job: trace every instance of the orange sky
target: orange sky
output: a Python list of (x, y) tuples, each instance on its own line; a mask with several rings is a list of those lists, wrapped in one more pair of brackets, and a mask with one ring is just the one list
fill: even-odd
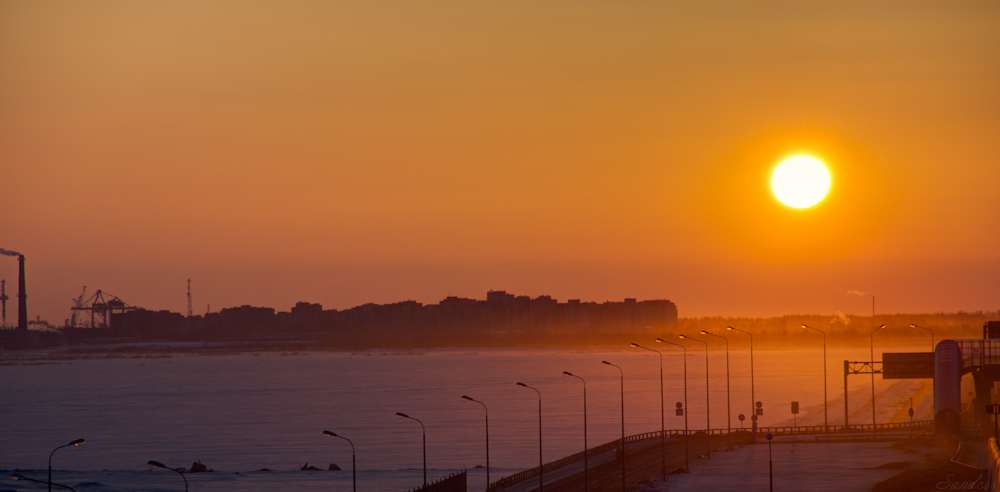
[[(486, 289), (598, 301), (628, 297), (673, 299), (683, 316), (867, 312), (869, 300), (845, 294), (850, 288), (873, 292), (885, 313), (1000, 309), (1000, 3), (994, 2), (515, 2), (4, 2), (0, 3), (0, 245), (28, 256), (30, 313), (61, 324), (81, 287), (107, 290), (145, 308), (185, 310), (185, 279), (193, 278), (196, 312), (248, 303), (286, 309), (300, 299), (342, 309), (362, 302), (437, 301), (448, 294), (484, 298)], [(768, 173), (781, 158), (800, 152), (826, 161), (833, 177), (832, 193), (818, 207), (797, 212), (773, 201)], [(0, 277), (16, 285), (16, 260), (0, 258)]]

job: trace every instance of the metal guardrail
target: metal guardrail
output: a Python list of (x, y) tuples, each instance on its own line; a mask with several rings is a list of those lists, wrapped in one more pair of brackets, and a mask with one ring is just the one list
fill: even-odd
[[(789, 435), (810, 434), (833, 433), (866, 432), (872, 432), (873, 428), (873, 424), (852, 424), (850, 425), (810, 426), (782, 427), (758, 427), (757, 433), (765, 433), (770, 432), (776, 435)], [(884, 430), (916, 429), (933, 428), (934, 422), (931, 420), (918, 420), (920, 421), (889, 423), (875, 425), (875, 431)]]
[(860, 442), (878, 440), (892, 440), (912, 438), (923, 434), (914, 435), (909, 433), (891, 432), (887, 432), (879, 433), (875, 436), (868, 432), (864, 433), (834, 434), (825, 434), (815, 435), (816, 442)]
[[(768, 432), (778, 436), (862, 432), (872, 432), (872, 424), (853, 424), (851, 425), (763, 427), (755, 429), (758, 436)], [(584, 459), (584, 452), (590, 457), (621, 447), (621, 438), (544, 464), (541, 470), (547, 473)], [(488, 486), (488, 492), (499, 492), (510, 486), (539, 475), (539, 467), (535, 467), (499, 479)], [(920, 421), (877, 424), (875, 430), (932, 429), (934, 422), (929, 419)], [(661, 431), (625, 436), (626, 444), (656, 440), (660, 439)], [(689, 430), (687, 435), (698, 435), (725, 436), (729, 432), (725, 429), (711, 429), (707, 430)], [(667, 438), (682, 438), (685, 434), (684, 429), (663, 431)], [(732, 431), (735, 432), (751, 432), (751, 428)]]
[(421, 486), (410, 489), (406, 492), (466, 492), (467, 488), (467, 470), (454, 473), (430, 483), (426, 486)]

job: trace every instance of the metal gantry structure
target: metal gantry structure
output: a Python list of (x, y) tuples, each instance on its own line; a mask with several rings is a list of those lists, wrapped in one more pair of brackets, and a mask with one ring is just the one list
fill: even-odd
[[(137, 307), (129, 305), (116, 296), (98, 289), (96, 293), (85, 301), (77, 301), (75, 306), (71, 308), (74, 313), (71, 323), (71, 327), (75, 327), (78, 322), (77, 312), (90, 312), (90, 328), (110, 328), (111, 315), (118, 313), (123, 313), (136, 310)], [(81, 299), (85, 293), (85, 289), (83, 294), (81, 294)]]
[[(853, 374), (872, 374), (873, 379), (875, 374), (882, 374), (882, 361), (852, 361), (844, 360), (844, 408), (845, 426), (849, 425), (848, 394), (848, 375)], [(873, 419), (873, 428), (875, 423)]]

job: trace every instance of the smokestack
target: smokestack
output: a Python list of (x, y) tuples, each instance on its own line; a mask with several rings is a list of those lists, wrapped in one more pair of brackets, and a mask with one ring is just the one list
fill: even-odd
[(2, 318), (0, 318), (0, 328), (6, 328), (6, 302), (8, 298), (5, 292), (5, 280), (0, 280), (0, 305), (2, 305)]
[(19, 277), (18, 308), (18, 329), (23, 331), (27, 330), (27, 316), (25, 278), (25, 259), (24, 255), (18, 255), (19, 267)]

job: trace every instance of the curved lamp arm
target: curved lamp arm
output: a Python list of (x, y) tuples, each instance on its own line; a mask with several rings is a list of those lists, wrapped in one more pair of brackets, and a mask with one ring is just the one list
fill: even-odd
[(155, 469), (160, 468), (167, 469), (175, 472), (181, 475), (184, 481), (185, 485), (185, 492), (189, 491), (188, 490), (188, 482), (185, 475), (179, 468), (175, 469), (167, 466), (158, 461), (150, 460), (147, 464)]

